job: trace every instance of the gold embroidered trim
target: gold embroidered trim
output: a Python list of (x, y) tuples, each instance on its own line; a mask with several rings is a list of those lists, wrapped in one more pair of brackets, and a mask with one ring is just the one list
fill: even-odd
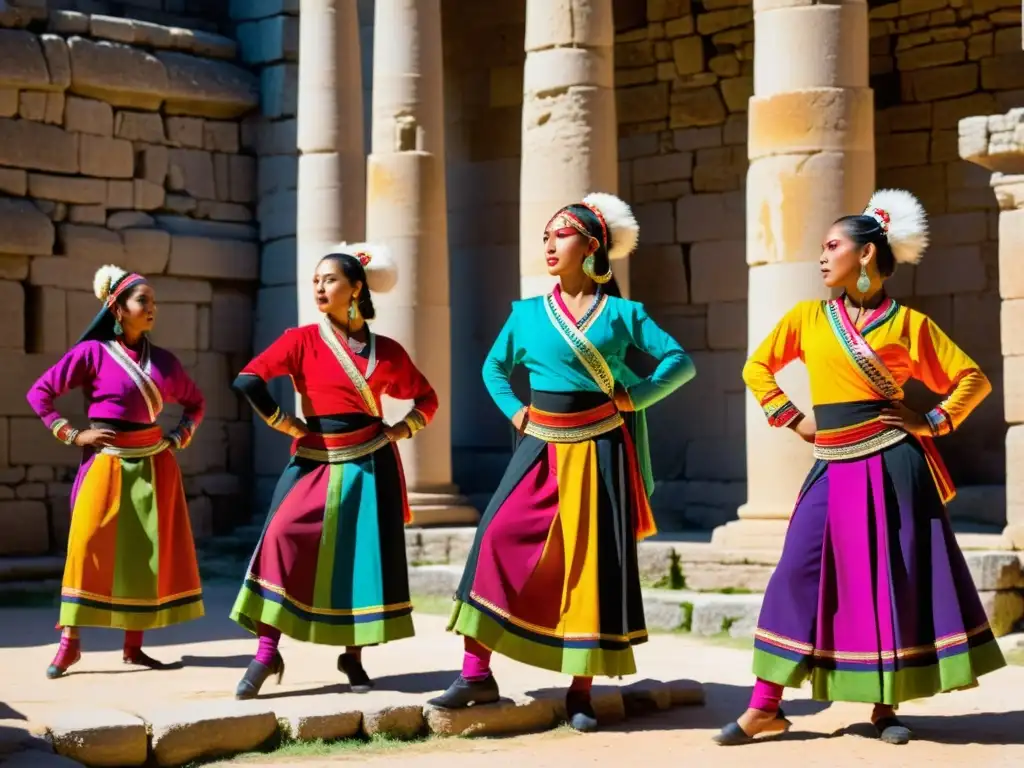
[(300, 446), (296, 448), (294, 456), (326, 464), (334, 464), (345, 463), (373, 453), (389, 443), (387, 436), (382, 433), (367, 442), (353, 446), (342, 448), (317, 449)]
[(156, 455), (167, 449), (171, 445), (171, 441), (166, 438), (162, 438), (159, 442), (151, 446), (137, 447), (119, 447), (110, 445), (101, 447), (99, 453), (125, 459), (134, 459), (143, 458)]
[(891, 446), (896, 445), (907, 437), (909, 433), (897, 428), (891, 428), (866, 440), (848, 445), (827, 447), (814, 444), (813, 452), (814, 458), (829, 461), (853, 459), (871, 455)]
[(350, 616), (371, 615), (377, 613), (385, 613), (407, 609), (412, 609), (412, 602), (407, 602), (353, 609), (331, 609), (317, 608), (299, 601), (279, 586), (258, 578), (249, 573), (247, 577), (248, 581), (254, 583), (267, 590), (284, 598), (297, 607), (308, 613), (327, 616)]
[(155, 420), (162, 410), (163, 404), (162, 396), (156, 383), (150, 373), (152, 368), (151, 353), (151, 344), (147, 338), (143, 336), (143, 344), (139, 362), (135, 363), (117, 340), (105, 342), (104, 346), (114, 359), (135, 383), (141, 394), (148, 411), (151, 423)]
[(644, 630), (636, 630), (626, 635), (599, 633), (560, 633), (555, 630), (524, 621), (501, 609), (475, 592), (470, 592), (471, 599), (490, 612), (513, 624), (536, 634), (548, 637), (570, 641), (577, 640), (605, 640), (625, 642), (648, 636), (648, 632)]
[[(373, 393), (366, 380), (359, 371), (349, 354), (343, 347), (335, 332), (328, 315), (324, 315), (319, 325), (320, 338), (325, 342), (359, 394), (371, 415), (379, 418), (380, 414)], [(371, 332), (370, 337), (371, 350), (369, 363), (367, 367), (367, 375), (371, 374), (376, 364), (374, 336)]]
[(528, 420), (524, 433), (549, 443), (576, 443), (588, 441), (623, 426), (624, 421), (620, 413), (615, 413), (610, 416), (594, 423), (576, 427), (558, 427), (544, 426)]

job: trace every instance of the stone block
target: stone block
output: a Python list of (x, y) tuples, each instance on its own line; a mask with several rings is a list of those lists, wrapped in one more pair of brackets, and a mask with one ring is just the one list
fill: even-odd
[(141, 766), (146, 762), (148, 751), (146, 725), (139, 717), (116, 710), (87, 707), (74, 710), (65, 710), (53, 716), (48, 722), (50, 738), (57, 753), (91, 766)]
[(746, 300), (748, 279), (747, 275), (746, 248), (744, 241), (730, 240), (732, 241), (703, 242), (695, 244), (690, 251), (691, 301), (696, 304), (711, 304), (725, 302), (740, 302)]
[(230, 196), (229, 159), (230, 156), (223, 153), (213, 153), (214, 180), (217, 200), (224, 201), (228, 200)]
[(88, 34), (89, 30), (90, 17), (86, 14), (74, 11), (52, 10), (50, 13), (49, 24), (49, 28), (58, 34), (66, 36)]
[(230, 201), (237, 203), (248, 203), (255, 202), (256, 198), (257, 175), (255, 158), (249, 156), (236, 155), (228, 157), (230, 188)]
[(79, 170), (78, 148), (80, 139), (77, 135), (68, 133), (58, 127), (17, 120), (0, 119), (0, 164), (14, 167), (68, 174), (76, 174)]
[(27, 279), (29, 274), (29, 263), (30, 259), (28, 256), (16, 255), (0, 254), (0, 279), (7, 280), (23, 281)]
[(75, 290), (90, 285), (95, 273), (97, 265), (93, 263), (75, 260), (63, 257), (49, 257), (45, 256), (32, 259), (30, 267), (29, 282), (35, 286), (45, 286)]
[(657, 711), (663, 711), (672, 707), (672, 694), (667, 685), (658, 681), (650, 680), (642, 680), (620, 688), (621, 694), (627, 716), (645, 715)]
[(90, 35), (95, 38), (110, 40), (121, 43), (132, 44), (137, 41), (136, 30), (132, 20), (98, 14), (90, 16)]
[(83, 134), (79, 136), (80, 153), (79, 158), (80, 172), (85, 175), (108, 178), (132, 178), (134, 171), (134, 152), (131, 142), (123, 139)]
[(264, 245), (260, 262), (261, 266), (260, 281), (263, 285), (294, 285), (296, 277), (296, 238), (284, 238)]
[(63, 354), (68, 348), (66, 313), (66, 291), (50, 287), (33, 288), (30, 305), (33, 317), (33, 336), (29, 345), (32, 351), (57, 354)]
[(898, 68), (902, 72), (919, 69), (955, 64), (967, 60), (967, 47), (963, 41), (948, 41), (917, 47), (897, 53)]
[(46, 102), (43, 120), (48, 124), (53, 125), (62, 125), (64, 116), (66, 99), (64, 93), (50, 92), (46, 94)]
[(4, 280), (0, 282), (0, 328), (4, 329), (0, 337), (0, 348), (19, 350), (25, 350), (25, 300), (24, 289), (20, 282)]
[(678, 91), (672, 95), (669, 118), (669, 127), (674, 128), (682, 128), (717, 125), (724, 122), (727, 114), (726, 107), (722, 100), (719, 89), (714, 87), (703, 87)]
[(181, 214), (186, 214), (194, 211), (198, 208), (198, 203), (194, 198), (184, 195), (166, 194), (165, 199), (164, 208), (169, 211)]
[(122, 181), (110, 180), (106, 182), (107, 194), (107, 207), (114, 209), (129, 209), (133, 207), (134, 203), (134, 185), (132, 181)]
[(48, 255), (52, 253), (55, 233), (52, 221), (29, 201), (6, 198), (0, 198), (0, 252), (16, 255)]
[(8, 89), (0, 88), (0, 117), (17, 117), (19, 109), (19, 92), (14, 89)]
[(241, 204), (209, 201), (198, 201), (194, 209), (196, 218), (230, 222), (248, 222), (254, 218), (249, 208)]
[(249, 225), (229, 223), (209, 222), (198, 221), (189, 217), (161, 214), (155, 215), (158, 227), (167, 231), (174, 235), (185, 235), (221, 239), (243, 240), (255, 242), (259, 240), (258, 230)]
[(998, 591), (980, 591), (979, 595), (993, 633), (997, 638), (1011, 633), (1024, 615), (1024, 598), (1019, 591), (1005, 590)]
[(878, 141), (878, 168), (884, 168), (922, 165), (929, 162), (930, 134), (926, 132), (914, 132), (912, 133), (896, 133), (885, 136), (884, 140)]
[(984, 90), (1001, 90), (1020, 89), (1024, 88), (1024, 51), (1018, 50), (1011, 53), (1005, 53), (981, 60), (981, 85)]
[(205, 281), (184, 279), (169, 277), (158, 276), (148, 279), (151, 285), (157, 293), (159, 302), (169, 302), (207, 304), (211, 303), (213, 294), (211, 284)]
[(261, 123), (256, 134), (256, 150), (259, 155), (294, 154), (297, 150), (297, 121), (292, 119), (270, 122), (266, 121)]
[(200, 150), (172, 149), (169, 153), (168, 190), (183, 191), (196, 198), (212, 200), (217, 199), (212, 153)]
[(152, 729), (152, 756), (158, 766), (178, 766), (202, 758), (208, 758), (254, 750), (269, 740), (277, 731), (277, 717), (262, 704), (255, 702), (210, 702), (190, 705), (187, 710), (144, 714)]
[(696, 635), (711, 636), (726, 634), (732, 637), (752, 637), (760, 609), (761, 595), (723, 596), (717, 599), (712, 598), (695, 603), (691, 619), (691, 632)]
[(708, 306), (707, 324), (708, 344), (710, 349), (722, 349), (747, 350), (747, 314), (745, 301), (731, 302), (713, 303)]
[(1019, 257), (1024, 250), (1024, 209), (1010, 211), (1004, 211), (999, 214), (998, 225), (999, 257), (999, 286), (1000, 294), (1003, 299), (1024, 299), (1024, 261)]
[(162, 207), (165, 199), (165, 193), (164, 189), (160, 184), (144, 179), (135, 179), (133, 183), (133, 205), (136, 209), (146, 211), (156, 210)]
[[(32, 500), (0, 500), (0, 523), (3, 527), (4, 536), (0, 538), (0, 556), (36, 556), (45, 554), (49, 548), (49, 537), (46, 506), (43, 502)], [(36, 439), (54, 439), (43, 428), (42, 435), (36, 435)]]
[(318, 697), (307, 702), (294, 702), (275, 706), (275, 713), (279, 719), (285, 723), (290, 736), (297, 741), (331, 741), (356, 737), (359, 733), (362, 720), (362, 712), (358, 710), (346, 709), (334, 701), (332, 697)]
[(167, 143), (173, 146), (178, 147), (202, 149), (203, 143), (204, 122), (201, 118), (183, 117), (167, 117), (165, 121)]
[(26, 195), (28, 187), (28, 175), (25, 170), (0, 168), (0, 193), (5, 195), (22, 196)]
[(710, 240), (723, 240), (734, 239), (745, 230), (744, 213), (745, 206), (742, 195), (738, 193), (726, 193), (724, 194), (702, 194), (683, 197), (676, 202), (676, 238), (678, 242), (689, 243)]
[(263, 242), (296, 235), (297, 215), (297, 191), (282, 191), (262, 198), (258, 204), (257, 215), (260, 225), (260, 237)]
[(643, 245), (637, 258), (631, 261), (630, 278), (632, 298), (650, 306), (684, 304), (689, 302), (687, 273), (684, 255), (680, 245)]
[(103, 41), (97, 42), (79, 37), (71, 37), (68, 43), (72, 68), (71, 92), (100, 99), (113, 106), (149, 110), (158, 110), (169, 90), (168, 74), (163, 63), (152, 54), (139, 49), (117, 43)]
[(786, 153), (832, 151), (858, 151), (867, 153), (873, 151), (873, 92), (869, 89), (822, 88), (751, 98), (749, 109), (750, 141), (748, 151), (751, 159)]
[(166, 141), (163, 118), (157, 113), (138, 112), (118, 110), (114, 119), (114, 135), (119, 138), (151, 144), (161, 144)]
[(933, 248), (929, 250), (927, 262), (923, 261), (915, 271), (915, 294), (920, 296), (939, 295), (964, 292), (983, 291), (986, 287), (987, 280), (985, 266), (982, 260), (980, 247), (976, 245), (962, 245), (943, 248)]
[(666, 119), (669, 115), (669, 84), (665, 82), (660, 82), (654, 84), (615, 89), (616, 106), (620, 124), (630, 124), (651, 122)]
[(78, 96), (69, 96), (65, 106), (65, 127), (70, 131), (92, 134), (98, 136), (114, 136), (114, 112), (110, 104), (91, 98), (82, 98)]
[(979, 71), (978, 64), (970, 63), (953, 66), (938, 67), (911, 72), (904, 75), (904, 82), (909, 84), (909, 92), (916, 101), (934, 101), (967, 95), (978, 89)]
[(136, 19), (132, 20), (136, 44), (154, 48), (174, 48), (176, 41), (176, 33), (180, 28), (166, 26)]
[(73, 260), (78, 260), (90, 264), (94, 269), (103, 264), (120, 264), (124, 257), (123, 243), (119, 234), (101, 227), (64, 223), (59, 226), (59, 235), (64, 255)]
[(364, 712), (363, 716), (362, 731), (367, 737), (382, 736), (404, 740), (412, 739), (421, 734), (425, 728), (424, 711), (421, 706), (407, 706), (387, 707), (375, 712)]
[(235, 20), (247, 20), (260, 19), (282, 14), (298, 15), (299, 9), (299, 0), (230, 0), (229, 9), (230, 17)]
[(273, 120), (289, 117), (293, 117), (297, 114), (298, 68), (296, 64), (279, 64), (266, 67), (261, 71), (260, 84), (260, 105), (264, 116)]
[(22, 30), (0, 29), (0, 87), (19, 89), (47, 90), (51, 85), (46, 60), (38, 37), (33, 33)]
[(634, 210), (637, 220), (645, 232), (645, 242), (652, 245), (661, 244), (670, 244), (674, 242), (674, 221), (672, 205), (668, 202), (654, 202), (635, 206)]
[(647, 184), (688, 179), (692, 177), (693, 169), (693, 155), (690, 151), (663, 155), (658, 155), (634, 160), (632, 166), (632, 177), (635, 184)]
[(73, 178), (36, 173), (29, 173), (28, 178), (28, 192), (31, 197), (84, 205), (101, 205), (106, 203), (107, 191), (107, 183), (103, 180), (77, 177)]
[[(170, 254), (171, 235), (163, 230), (148, 228), (130, 228), (121, 230), (120, 235), (123, 242), (124, 252), (124, 262), (121, 266), (125, 269), (148, 276), (163, 273), (167, 267)], [(170, 344), (171, 349), (185, 348)]]
[(236, 153), (240, 150), (239, 135), (238, 123), (218, 121), (205, 121), (203, 128), (203, 148), (209, 151), (229, 153)]
[(239, 117), (258, 107), (260, 103), (260, 92), (259, 83), (253, 74), (228, 62), (204, 59), (180, 53), (160, 52), (156, 57), (166, 67), (168, 86), (165, 108), (166, 114), (183, 115), (192, 115), (217, 119), (230, 119)]
[(1019, 356), (1024, 355), (1024, 299), (1009, 299), (1001, 302), (1000, 311), (1001, 351), (1004, 356)]
[(249, 64), (263, 65), (280, 61), (295, 61), (298, 57), (299, 27), (298, 18), (289, 16), (276, 16), (259, 21), (238, 25), (237, 34), (242, 60)]
[(256, 243), (180, 235), (172, 235), (170, 258), (167, 273), (174, 276), (255, 281), (259, 275), (259, 248)]
[(460, 709), (445, 709), (427, 705), (422, 712), (431, 733), (447, 736), (491, 736), (531, 732), (550, 729), (559, 721), (558, 700), (554, 698), (535, 698), (531, 696), (523, 696), (515, 699), (503, 699), (497, 703)]
[(1013, 552), (988, 552), (966, 551), (964, 555), (976, 588), (980, 591), (1018, 589), (1024, 586), (1024, 576), (1020, 555)]
[(161, 302), (158, 308), (158, 320), (152, 332), (152, 338), (156, 344), (165, 348), (180, 350), (195, 350), (198, 346), (198, 312), (196, 304), (180, 304)]
[(19, 95), (19, 116), (24, 120), (43, 122), (46, 114), (47, 94), (44, 92), (38, 92), (22, 91)]
[(106, 222), (106, 208), (102, 205), (73, 205), (69, 207), (68, 220), (73, 223), (88, 224), (103, 226)]
[(170, 162), (169, 150), (163, 146), (152, 144), (136, 144), (136, 176), (163, 188), (169, 172)]

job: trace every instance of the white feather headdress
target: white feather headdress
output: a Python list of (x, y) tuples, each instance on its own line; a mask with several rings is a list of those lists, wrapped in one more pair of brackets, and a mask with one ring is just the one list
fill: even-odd
[(392, 290), (398, 282), (398, 271), (388, 246), (377, 243), (339, 243), (333, 251), (351, 255), (358, 259), (366, 272), (368, 287), (372, 293), (386, 293)]
[(582, 200), (583, 204), (599, 212), (609, 230), (610, 244), (608, 256), (611, 261), (628, 257), (637, 247), (639, 236), (639, 225), (629, 205), (615, 195), (604, 193), (591, 193)]
[(93, 284), (94, 293), (99, 300), (107, 303), (112, 287), (128, 274), (127, 271), (115, 265), (106, 265), (99, 268), (95, 274)]
[(926, 213), (923, 207), (914, 195), (904, 190), (894, 189), (884, 189), (874, 192), (863, 214), (878, 221), (886, 235), (897, 263), (916, 264), (921, 260), (923, 254), (929, 243), (928, 227)]

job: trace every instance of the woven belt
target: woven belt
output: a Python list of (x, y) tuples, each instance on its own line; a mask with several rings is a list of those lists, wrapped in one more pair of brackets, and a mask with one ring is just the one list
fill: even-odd
[(389, 444), (391, 440), (383, 433), (381, 424), (374, 424), (367, 427), (347, 433), (333, 434), (312, 434), (298, 440), (294, 452), (295, 457), (311, 460), (319, 463), (330, 464), (346, 463), (370, 454)]
[(590, 440), (624, 426), (624, 420), (612, 401), (593, 409), (569, 414), (559, 414), (542, 411), (530, 405), (525, 433), (545, 442), (554, 443), (575, 443)]
[(871, 455), (897, 444), (907, 438), (908, 432), (886, 424), (875, 418), (850, 426), (817, 431), (813, 452), (815, 458), (830, 461), (855, 459)]
[(99, 449), (99, 453), (120, 458), (131, 459), (144, 458), (158, 454), (167, 449), (171, 444), (169, 440), (164, 437), (161, 427), (156, 426), (150, 428), (126, 432), (117, 432), (110, 444)]

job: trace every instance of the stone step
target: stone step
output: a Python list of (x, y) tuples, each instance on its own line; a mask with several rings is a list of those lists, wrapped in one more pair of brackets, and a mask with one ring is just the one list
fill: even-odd
[[(206, 761), (214, 757), (249, 752), (291, 740), (300, 742), (351, 739), (383, 736), (405, 740), (425, 736), (491, 736), (544, 731), (555, 727), (566, 720), (564, 694), (515, 695), (495, 703), (457, 711), (436, 709), (425, 702), (430, 694), (411, 698), (408, 694), (394, 693), (390, 707), (385, 703), (388, 697), (320, 695), (246, 701), (195, 702), (191, 706), (140, 715), (111, 709), (77, 710), (52, 713), (46, 723), (32, 724), (36, 730), (46, 732), (57, 754), (87, 765), (137, 766), (154, 764), (170, 768)], [(606, 726), (636, 716), (675, 707), (704, 705), (704, 686), (689, 680), (666, 682), (646, 680), (626, 686), (595, 686), (592, 699), (599, 721)], [(45, 753), (18, 752), (20, 766), (50, 765), (26, 759), (41, 759)]]
[(0, 557), (0, 582), (27, 581), (39, 579), (59, 578), (63, 575), (65, 561), (63, 557), (49, 556), (42, 557)]

